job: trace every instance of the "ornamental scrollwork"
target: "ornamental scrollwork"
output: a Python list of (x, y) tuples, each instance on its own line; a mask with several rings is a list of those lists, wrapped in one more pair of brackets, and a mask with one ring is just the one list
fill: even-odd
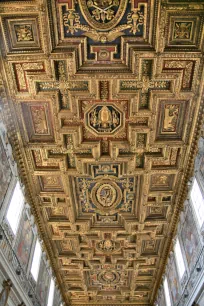
[(138, 32), (140, 32), (140, 26), (144, 24), (144, 17), (143, 12), (137, 11), (139, 10), (136, 10), (132, 11), (132, 12), (128, 14), (127, 19), (127, 24), (130, 25), (131, 23), (130, 33), (131, 31), (134, 35)]
[[(144, 34), (144, 32), (146, 21), (146, 6), (139, 5), (139, 8), (130, 8), (129, 6), (127, 10), (127, 5), (126, 1), (111, 0), (107, 1), (96, 1), (91, 0), (87, 1), (83, 1), (79, 3), (80, 7), (81, 15), (74, 9), (68, 11), (63, 13), (63, 19), (64, 31), (69, 35), (74, 35), (81, 30), (85, 36), (95, 41), (103, 43), (111, 42), (118, 38), (118, 37), (126, 35), (128, 30), (129, 35), (134, 35), (140, 34), (140, 36)], [(127, 21), (125, 23), (118, 24), (122, 18)], [(87, 23), (82, 22), (84, 19)]]
[(63, 15), (64, 24), (67, 29), (67, 33), (71, 33), (72, 35), (76, 32), (78, 31), (77, 27), (80, 23), (80, 18), (79, 14), (72, 11), (69, 11), (69, 12)]

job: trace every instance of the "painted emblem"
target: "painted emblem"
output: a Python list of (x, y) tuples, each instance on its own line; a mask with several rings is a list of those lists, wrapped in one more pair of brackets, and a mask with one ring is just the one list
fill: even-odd
[(96, 197), (98, 201), (102, 206), (107, 207), (111, 207), (114, 202), (116, 198), (116, 190), (109, 184), (104, 184), (98, 188), (96, 195)]
[(124, 15), (127, 4), (126, 0), (83, 0), (79, 1), (81, 12), (82, 12), (85, 19), (89, 24), (92, 27), (97, 30), (102, 31), (106, 31), (111, 29), (117, 25), (120, 21)]
[(97, 134), (109, 134), (115, 132), (121, 125), (121, 119), (122, 115), (119, 110), (118, 110), (114, 107), (111, 105), (98, 105), (88, 113), (88, 126), (92, 128)]
[(108, 284), (118, 283), (120, 279), (120, 276), (117, 271), (107, 270), (106, 270), (99, 273), (98, 278), (98, 279), (101, 283), (109, 285)]
[[(111, 174), (111, 178), (101, 178), (95, 182), (92, 178), (78, 178), (76, 179), (78, 199), (80, 208), (83, 213), (94, 213), (96, 212), (105, 214), (107, 216), (118, 212), (125, 213), (131, 213), (135, 200), (137, 180), (132, 177), (120, 180), (121, 179), (116, 179)], [(108, 241), (105, 245), (108, 246)]]
[[(77, 32), (82, 31), (85, 36), (96, 42), (104, 43), (111, 42), (122, 36), (127, 34), (136, 36), (146, 38), (146, 27), (147, 9), (147, 5), (143, 3), (136, 4), (134, 1), (122, 0), (81, 0), (76, 2), (73, 8), (63, 13), (63, 21), (65, 37), (69, 37), (72, 35), (77, 35)], [(110, 54), (103, 50), (100, 56), (101, 60), (107, 60)]]
[(92, 190), (91, 195), (93, 202), (100, 210), (109, 212), (119, 204), (122, 199), (122, 194), (121, 190), (117, 184), (113, 182), (107, 180), (107, 181), (97, 183)]
[(102, 253), (108, 254), (113, 253), (119, 250), (120, 249), (120, 245), (119, 243), (114, 241), (110, 239), (104, 239), (106, 240), (102, 240), (97, 243), (96, 246), (97, 251), (98, 251)]

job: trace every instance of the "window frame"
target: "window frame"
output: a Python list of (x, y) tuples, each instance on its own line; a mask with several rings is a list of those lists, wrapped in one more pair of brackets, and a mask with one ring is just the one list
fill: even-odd
[[(20, 180), (17, 180), (14, 185), (11, 193), (9, 199), (7, 206), (7, 208), (5, 214), (5, 219), (14, 236), (16, 237), (19, 229), (20, 222), (23, 212), (25, 205), (25, 200), (24, 195), (22, 191), (21, 185), (19, 181)], [(16, 223), (15, 225), (12, 225), (12, 222), (9, 216), (9, 212), (15, 200), (14, 199), (14, 194), (16, 190), (16, 188), (18, 188), (17, 193), (18, 191), (20, 192), (22, 196), (21, 201), (19, 201), (19, 203), (21, 202), (20, 210), (18, 206), (17, 212), (19, 209), (19, 211)]]
[(197, 225), (199, 229), (199, 231), (202, 231), (204, 227), (204, 218), (203, 218), (202, 222), (199, 216), (202, 215), (204, 216), (204, 213), (202, 214), (199, 213), (199, 211), (196, 206), (196, 202), (197, 201), (193, 200), (192, 194), (194, 186), (195, 182), (196, 183), (203, 200), (203, 212), (204, 210), (204, 196), (202, 188), (200, 185), (199, 179), (195, 176), (193, 181), (191, 190), (190, 191), (190, 202), (192, 207), (193, 213), (195, 216), (195, 220)]
[(170, 290), (168, 281), (167, 276), (166, 276), (163, 283), (164, 289), (164, 294), (165, 298), (166, 306), (173, 306), (173, 304), (171, 298)]
[[(42, 255), (42, 250), (39, 239), (38, 238), (37, 236), (35, 243), (34, 251), (33, 251), (31, 263), (30, 269), (30, 273), (35, 282), (37, 283), (39, 275), (40, 266)], [(33, 268), (34, 266), (34, 261), (35, 253), (37, 252), (36, 249), (38, 244), (39, 246), (39, 251), (40, 249), (38, 260), (37, 267)], [(31, 271), (36, 268), (37, 270), (36, 275)]]
[[(55, 287), (55, 283), (53, 279), (54, 278), (51, 278), (49, 287), (49, 291), (47, 301), (47, 306), (53, 306), (54, 300)], [(51, 292), (51, 290), (53, 287), (53, 292)]]
[[(177, 236), (176, 242), (174, 246), (174, 255), (177, 269), (178, 275), (180, 282), (181, 282), (187, 270), (186, 267), (184, 256), (182, 252), (182, 248), (181, 245), (180, 240)], [(179, 257), (178, 259), (179, 254), (177, 253), (176, 248), (177, 242), (180, 250), (182, 263), (182, 264), (184, 268), (183, 274), (181, 276), (180, 270), (180, 266)]]

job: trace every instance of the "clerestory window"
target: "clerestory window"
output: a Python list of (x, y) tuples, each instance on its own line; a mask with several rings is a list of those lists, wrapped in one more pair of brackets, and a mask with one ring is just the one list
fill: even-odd
[(185, 272), (185, 265), (182, 253), (180, 243), (178, 238), (176, 241), (176, 242), (174, 250), (175, 250), (175, 255), (176, 261), (179, 277), (181, 280)]
[(200, 228), (203, 224), (204, 220), (204, 199), (200, 188), (196, 179), (194, 179), (194, 180), (190, 196), (191, 196), (191, 198), (194, 210), (197, 217), (198, 223)]
[(48, 300), (47, 306), (53, 306), (54, 291), (54, 283), (53, 279), (51, 279), (49, 291)]
[(15, 235), (17, 232), (18, 227), (19, 223), (23, 208), (24, 202), (24, 198), (19, 182), (17, 182), (12, 195), (9, 205), (6, 215), (6, 219), (7, 219), (12, 230)]
[(171, 302), (170, 293), (167, 279), (165, 276), (164, 285), (164, 289), (166, 304), (166, 306), (171, 306), (172, 305)]
[(36, 241), (34, 253), (32, 261), (31, 269), (31, 273), (35, 281), (37, 282), (39, 271), (40, 265), (40, 261), (42, 252), (40, 244), (38, 238)]

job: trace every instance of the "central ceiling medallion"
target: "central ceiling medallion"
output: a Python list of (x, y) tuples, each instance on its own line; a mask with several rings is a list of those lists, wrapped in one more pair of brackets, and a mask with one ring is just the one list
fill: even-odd
[(122, 115), (120, 111), (112, 105), (106, 104), (100, 104), (102, 105), (97, 105), (93, 108), (87, 114), (88, 127), (90, 127), (92, 131), (96, 132), (96, 134), (104, 135), (108, 134), (112, 134), (116, 132), (120, 128), (122, 121)]
[(119, 274), (118, 273), (118, 272), (110, 270), (106, 270), (99, 273), (98, 278), (99, 281), (104, 284), (111, 284), (115, 283), (114, 284), (119, 282), (120, 278)]
[(82, 0), (80, 1), (79, 1), (81, 12), (82, 12), (85, 19), (89, 24), (90, 26), (99, 31), (106, 31), (110, 30), (116, 26), (120, 21), (124, 15), (127, 4), (127, 0)]
[(107, 239), (99, 241), (96, 245), (96, 249), (100, 252), (107, 254), (108, 254), (118, 251), (120, 248), (120, 243), (114, 241), (110, 239)]
[(98, 188), (96, 194), (96, 198), (99, 203), (104, 207), (108, 207), (107, 208), (112, 206), (116, 199), (116, 191), (114, 187), (112, 185), (108, 184), (104, 184)]
[(112, 181), (106, 180), (106, 181), (97, 183), (92, 190), (91, 195), (93, 201), (96, 206), (101, 210), (101, 209), (105, 212), (110, 212), (110, 209), (113, 209), (118, 206), (122, 199), (122, 193), (118, 185)]

